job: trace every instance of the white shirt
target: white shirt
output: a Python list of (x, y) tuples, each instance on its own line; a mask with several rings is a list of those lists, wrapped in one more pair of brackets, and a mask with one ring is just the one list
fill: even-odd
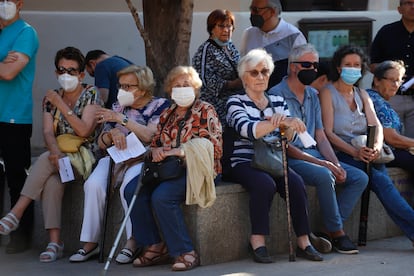
[(287, 59), (290, 51), (294, 46), (305, 44), (307, 43), (306, 39), (299, 29), (293, 25), (287, 22), (281, 18), (279, 23), (276, 28), (268, 32), (264, 32), (256, 27), (250, 27), (244, 30), (242, 37), (240, 51), (243, 56), (252, 49), (259, 48), (265, 48), (268, 53), (272, 54), (273, 61)]

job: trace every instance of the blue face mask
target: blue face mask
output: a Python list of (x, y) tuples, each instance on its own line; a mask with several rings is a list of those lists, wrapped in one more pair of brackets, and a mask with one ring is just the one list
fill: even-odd
[(221, 47), (224, 47), (228, 45), (231, 40), (229, 40), (225, 42), (222, 41), (217, 38), (213, 38), (214, 42)]
[(341, 78), (346, 84), (351, 85), (355, 84), (361, 77), (362, 76), (360, 68), (348, 67), (343, 67), (340, 76)]

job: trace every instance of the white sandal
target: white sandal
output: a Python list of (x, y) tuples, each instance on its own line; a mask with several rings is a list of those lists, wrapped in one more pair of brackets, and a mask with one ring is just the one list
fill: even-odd
[(39, 261), (45, 263), (53, 262), (59, 259), (63, 256), (64, 244), (60, 245), (57, 243), (51, 242), (47, 245), (46, 250), (47, 251), (42, 252), (39, 257)]
[(0, 225), (2, 226), (3, 230), (0, 230), (0, 234), (3, 235), (7, 235), (11, 232), (17, 229), (19, 225), (19, 219), (11, 212), (10, 212), (0, 220)]

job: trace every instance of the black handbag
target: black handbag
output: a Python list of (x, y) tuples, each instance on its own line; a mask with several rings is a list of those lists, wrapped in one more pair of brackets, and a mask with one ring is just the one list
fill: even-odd
[(185, 173), (185, 167), (184, 163), (182, 159), (176, 156), (168, 156), (163, 160), (159, 162), (152, 162), (150, 158), (146, 158), (144, 162), (144, 166), (142, 180), (143, 185), (151, 185), (155, 187), (162, 182), (168, 180), (180, 177)]
[(283, 176), (283, 164), (282, 143), (281, 139), (277, 139), (274, 141), (269, 142), (264, 140), (265, 139), (261, 138), (253, 141), (254, 149), (254, 155), (251, 162), (251, 166), (264, 171), (276, 178)]
[[(180, 157), (176, 156), (169, 156), (159, 162), (152, 162), (152, 157), (149, 153), (144, 160), (142, 176), (142, 181), (143, 185), (150, 185), (154, 188), (164, 181), (177, 178), (185, 174), (186, 167), (184, 161)], [(190, 118), (192, 105), (187, 111), (183, 119), (179, 123), (179, 128), (177, 134), (177, 138), (176, 147), (178, 148), (180, 145), (180, 140), (181, 132), (184, 126), (186, 121)], [(161, 133), (165, 125), (169, 119), (169, 116), (165, 122), (161, 129)], [(175, 112), (171, 112), (171, 114)]]
[[(269, 138), (265, 139), (263, 137), (253, 141), (254, 153), (253, 157), (251, 161), (251, 167), (259, 169), (271, 174), (274, 178), (283, 177), (283, 161), (282, 142), (280, 138), (276, 138), (272, 137), (271, 140)], [(273, 104), (265, 92), (265, 95), (273, 111), (275, 111)]]

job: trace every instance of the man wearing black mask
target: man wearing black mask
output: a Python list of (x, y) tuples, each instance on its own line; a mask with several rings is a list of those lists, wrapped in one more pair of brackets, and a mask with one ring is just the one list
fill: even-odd
[(279, 0), (252, 0), (250, 7), (251, 14), (250, 19), (252, 26), (246, 29), (243, 34), (240, 49), (241, 55), (245, 55), (249, 50), (256, 48), (265, 48), (267, 52), (271, 54), (275, 65), (275, 69), (269, 80), (269, 89), (280, 82), (283, 77), (287, 74), (287, 61), (290, 50), (295, 46), (307, 43), (306, 39), (302, 33), (293, 25), (283, 20), (280, 16), (282, 9), (281, 4)]
[[(316, 79), (319, 56), (315, 48), (310, 44), (304, 44), (293, 48), (289, 54), (288, 63), (288, 75), (280, 83), (269, 90), (269, 94), (282, 96), (287, 103), (291, 116), (300, 118), (305, 124), (308, 132), (316, 141), (316, 146), (305, 148), (300, 139), (296, 139), (289, 144), (288, 151), (288, 157), (289, 166), (302, 177), (306, 184), (315, 187), (317, 192), (323, 221), (323, 229), (332, 241), (332, 246), (336, 252), (347, 254), (355, 254), (359, 251), (343, 230), (343, 223), (351, 214), (353, 209), (365, 188), (368, 182), (368, 177), (362, 170), (338, 161), (334, 151), (324, 131), (321, 115), (321, 109), (316, 90), (309, 85)], [(337, 195), (335, 185), (343, 186), (341, 190)], [(315, 245), (319, 252), (324, 252)], [(314, 238), (310, 236), (312, 244)]]

